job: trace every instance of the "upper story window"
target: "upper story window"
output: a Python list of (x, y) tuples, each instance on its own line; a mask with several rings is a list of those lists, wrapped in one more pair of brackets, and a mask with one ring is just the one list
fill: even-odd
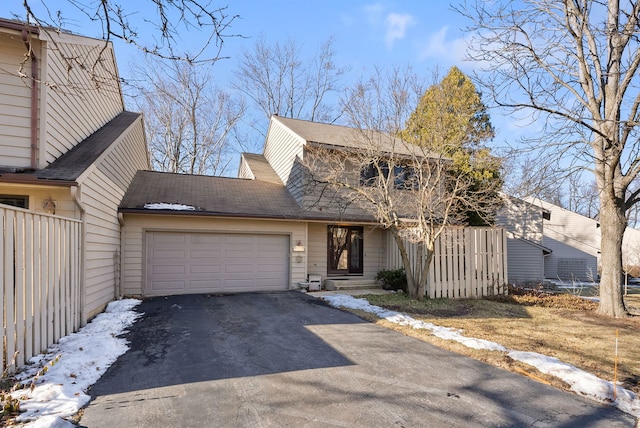
[(389, 174), (389, 167), (387, 162), (383, 161), (377, 162), (371, 162), (364, 168), (360, 172), (360, 184), (364, 186), (374, 186), (376, 181), (381, 172), (385, 179), (387, 179)]
[[(395, 165), (393, 168), (393, 184), (396, 189), (415, 189), (417, 185), (416, 171), (413, 167), (405, 165)], [(382, 172), (384, 179), (388, 179), (390, 170), (388, 163), (384, 161), (372, 162), (360, 171), (360, 184), (364, 186), (374, 186), (377, 178)]]
[(20, 208), (28, 209), (29, 208), (28, 204), (29, 200), (29, 196), (17, 195), (0, 195), (0, 204), (3, 204), (13, 206)]

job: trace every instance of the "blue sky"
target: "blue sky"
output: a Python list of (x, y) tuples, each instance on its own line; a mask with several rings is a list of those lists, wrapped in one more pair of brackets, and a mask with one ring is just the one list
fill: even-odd
[[(227, 14), (240, 16), (228, 32), (240, 34), (245, 38), (227, 39), (223, 55), (232, 57), (222, 63), (215, 64), (221, 74), (235, 68), (235, 60), (243, 49), (249, 49), (257, 37), (264, 35), (269, 42), (283, 41), (290, 36), (310, 51), (315, 51), (319, 45), (330, 37), (334, 39), (338, 65), (350, 67), (353, 75), (366, 74), (373, 66), (412, 65), (416, 70), (429, 72), (438, 66), (445, 70), (454, 64), (465, 70), (470, 70), (472, 65), (463, 61), (464, 43), (460, 29), (464, 24), (462, 18), (452, 10), (447, 1), (363, 1), (309, 0), (302, 2), (279, 0), (261, 1), (239, 0), (228, 3)], [(100, 28), (92, 25), (64, 0), (46, 0), (49, 11), (61, 10), (67, 18), (66, 29), (79, 34), (96, 37), (100, 37)], [(11, 17), (11, 12), (24, 16), (21, 0), (4, 0), (0, 6), (0, 17)], [(115, 45), (120, 67), (124, 68), (131, 58), (135, 56), (135, 50), (116, 41)], [(198, 41), (202, 35), (195, 31), (181, 33), (182, 43), (186, 46)], [(145, 11), (126, 6), (129, 12), (138, 12), (131, 16), (132, 21), (141, 24)], [(32, 7), (44, 16), (41, 0), (30, 0)], [(213, 2), (222, 6), (226, 4), (217, 1)]]
[[(474, 70), (474, 64), (465, 61), (465, 34), (462, 29), (468, 23), (459, 14), (452, 10), (449, 2), (417, 0), (403, 1), (365, 1), (309, 0), (305, 1), (275, 0), (266, 1), (242, 0), (226, 3), (213, 0), (216, 6), (228, 6), (226, 12), (230, 15), (239, 15), (228, 32), (242, 35), (242, 38), (227, 39), (222, 54), (231, 58), (216, 63), (214, 68), (217, 84), (223, 88), (231, 80), (236, 61), (244, 49), (249, 50), (261, 34), (269, 43), (293, 38), (311, 53), (330, 37), (334, 39), (337, 66), (350, 68), (349, 79), (369, 75), (375, 66), (390, 67), (411, 65), (415, 70), (428, 76), (438, 67), (443, 74), (454, 64), (467, 72)], [(60, 10), (67, 18), (66, 29), (76, 33), (100, 38), (100, 27), (91, 25), (65, 0), (46, 0), (47, 8), (53, 12)], [(115, 47), (122, 78), (127, 77), (128, 65), (140, 55), (134, 48), (115, 41)], [(514, 138), (513, 129), (506, 130), (508, 122), (497, 112), (492, 112), (492, 120), (499, 132), (495, 144), (503, 145), (506, 131)], [(0, 5), (0, 17), (11, 17), (11, 11), (23, 17), (22, 0), (4, 0)], [(131, 6), (125, 5), (132, 21), (142, 27), (145, 11), (136, 9), (136, 5), (146, 3), (131, 0)], [(202, 40), (203, 35), (194, 30), (180, 33), (181, 42), (187, 47)], [(30, 0), (31, 6), (42, 14), (44, 9), (40, 0)]]

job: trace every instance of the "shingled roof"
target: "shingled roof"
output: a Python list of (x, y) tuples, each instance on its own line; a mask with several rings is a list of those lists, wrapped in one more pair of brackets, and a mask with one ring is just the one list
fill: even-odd
[(124, 111), (117, 116), (77, 145), (57, 159), (46, 168), (42, 170), (39, 170), (34, 173), (37, 178), (44, 179), (66, 180), (71, 181), (75, 180), (93, 163), (103, 154), (105, 150), (119, 138), (124, 132), (141, 114)]
[(237, 217), (295, 219), (302, 218), (302, 211), (294, 199), (283, 185), (263, 181), (233, 178), (179, 174), (147, 171), (138, 171), (120, 204), (119, 211), (124, 213), (131, 212), (164, 213), (198, 215), (213, 215)]
[(53, 184), (70, 186), (75, 184), (75, 180), (109, 148), (141, 114), (124, 111), (70, 150), (61, 156), (45, 168), (40, 170), (10, 171), (0, 171), (0, 182), (20, 182), (34, 184)]
[(337, 221), (350, 221), (368, 223), (375, 223), (375, 219), (369, 215), (351, 216), (327, 212), (305, 211), (300, 207), (284, 185), (265, 181), (235, 178), (180, 174), (149, 171), (137, 171), (118, 209), (120, 213), (190, 215), (275, 219)]
[(373, 148), (382, 153), (386, 152), (395, 155), (405, 155), (421, 157), (434, 157), (434, 155), (415, 145), (407, 143), (399, 138), (377, 131), (361, 130), (345, 126), (321, 123), (304, 120), (272, 116), (272, 120), (278, 121), (304, 140), (309, 144), (318, 146), (369, 150)]
[(242, 153), (242, 156), (250, 168), (253, 175), (256, 180), (265, 181), (278, 184), (283, 184), (280, 178), (263, 155), (248, 153)]

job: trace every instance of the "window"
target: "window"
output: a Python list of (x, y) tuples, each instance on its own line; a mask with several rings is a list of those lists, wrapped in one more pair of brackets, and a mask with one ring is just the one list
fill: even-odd
[(28, 205), (29, 197), (20, 195), (0, 195), (0, 204), (3, 204), (13, 206), (20, 208), (28, 209)]
[(404, 165), (398, 165), (394, 167), (394, 187), (397, 189), (417, 189), (418, 183), (415, 168)]
[[(388, 163), (385, 161), (373, 161), (360, 171), (360, 185), (365, 186), (376, 186), (376, 179), (380, 174), (381, 171), (384, 179), (388, 179), (390, 169)], [(396, 189), (415, 189), (417, 186), (417, 178), (414, 168), (406, 165), (395, 165), (393, 168), (393, 184)]]
[(361, 170), (360, 175), (360, 184), (364, 186), (374, 186), (380, 171), (382, 172), (385, 179), (388, 178), (389, 171), (389, 167), (386, 161), (371, 161), (366, 167)]
[(353, 226), (328, 226), (328, 275), (361, 275), (363, 272), (363, 227)]

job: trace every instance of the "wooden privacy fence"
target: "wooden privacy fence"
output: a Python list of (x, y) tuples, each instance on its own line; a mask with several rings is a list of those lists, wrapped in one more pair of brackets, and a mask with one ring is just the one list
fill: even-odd
[[(506, 293), (507, 275), (507, 255), (506, 234), (503, 228), (476, 227), (456, 228), (451, 227), (445, 230), (435, 244), (434, 255), (429, 272), (426, 295), (430, 298), (462, 298), (479, 297), (496, 294)], [(388, 265), (392, 270), (403, 267), (399, 251), (394, 239), (390, 235), (388, 240), (390, 247)], [(410, 263), (414, 265), (417, 258), (417, 244), (405, 241)]]
[(2, 322), (0, 349), (3, 370), (12, 367), (13, 359), (16, 354), (15, 366), (21, 366), (31, 357), (40, 353), (63, 337), (77, 330), (80, 324), (81, 221), (52, 215), (38, 214), (21, 209), (0, 205), (0, 236), (2, 244), (0, 248), (0, 277), (2, 281), (0, 315)]

